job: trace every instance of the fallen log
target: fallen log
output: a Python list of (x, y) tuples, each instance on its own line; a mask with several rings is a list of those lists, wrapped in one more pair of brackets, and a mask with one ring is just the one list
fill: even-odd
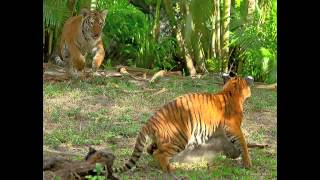
[(254, 87), (256, 88), (265, 89), (269, 89), (277, 91), (277, 83), (273, 83), (275, 84), (259, 84)]
[(52, 180), (59, 176), (63, 180), (76, 180), (76, 179), (80, 180), (85, 179), (86, 176), (91, 175), (95, 175), (94, 170), (96, 167), (96, 163), (100, 163), (105, 169), (105, 176), (108, 178), (106, 179), (119, 180), (113, 175), (112, 168), (115, 157), (111, 152), (105, 151), (98, 151), (90, 147), (89, 151), (84, 160), (78, 161), (72, 161), (65, 158), (59, 157), (44, 158), (43, 165), (43, 170), (44, 180)]
[(261, 144), (247, 143), (247, 147), (250, 148), (265, 148), (270, 146), (267, 144)]

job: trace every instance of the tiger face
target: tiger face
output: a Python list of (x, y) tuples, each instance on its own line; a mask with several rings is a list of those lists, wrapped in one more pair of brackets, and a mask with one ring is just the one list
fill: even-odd
[(90, 11), (86, 9), (84, 9), (79, 13), (84, 17), (83, 22), (83, 33), (86, 35), (84, 36), (93, 40), (98, 40), (98, 39), (101, 35), (102, 30), (105, 24), (105, 19), (107, 15), (108, 11), (107, 10), (101, 11), (103, 12), (94, 11)]

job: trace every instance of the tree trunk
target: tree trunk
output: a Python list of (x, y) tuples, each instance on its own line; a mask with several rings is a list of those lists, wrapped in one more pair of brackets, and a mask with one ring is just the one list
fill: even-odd
[(161, 0), (157, 0), (156, 11), (154, 24), (153, 29), (153, 33), (152, 33), (155, 40), (158, 41), (158, 40), (160, 33), (160, 8)]
[[(182, 56), (183, 56), (186, 63), (187, 68), (191, 77), (195, 77), (196, 73), (196, 71), (192, 58), (191, 54), (188, 48), (188, 42), (191, 42), (190, 41), (190, 37), (191, 33), (189, 33), (192, 29), (190, 27), (186, 27), (189, 25), (188, 22), (190, 19), (187, 18), (191, 18), (187, 3), (188, 2), (183, 1), (183, 2), (178, 3), (181, 13), (184, 18), (184, 22), (180, 22), (180, 25), (175, 29), (176, 33), (176, 37)], [(182, 35), (182, 31), (185, 31), (184, 35), (183, 33)], [(189, 41), (188, 40), (187, 38), (189, 38)]]
[(199, 72), (203, 73), (207, 73), (207, 71), (205, 67), (204, 55), (204, 51), (202, 43), (200, 37), (200, 33), (196, 31), (196, 32), (193, 33), (199, 34), (195, 36), (196, 41), (195, 41), (196, 43), (194, 47), (194, 56), (196, 64), (196, 70), (199, 74)]
[(222, 14), (223, 12), (223, 18), (222, 35), (222, 48), (221, 52), (222, 68), (222, 72), (226, 72), (227, 70), (227, 63), (229, 55), (229, 32), (230, 20), (230, 16), (231, 0), (224, 0), (223, 9)]
[(215, 58), (216, 58), (216, 50), (215, 45), (216, 33), (215, 29), (216, 25), (215, 22), (216, 24), (216, 14), (215, 1), (217, 0), (214, 0), (214, 8), (212, 8), (213, 12), (212, 13), (212, 28), (213, 26), (212, 34), (211, 49), (211, 56)]
[[(220, 0), (215, 0), (214, 4), (215, 6), (214, 5), (215, 17), (215, 50), (216, 58), (220, 60), (221, 56), (220, 45), (220, 35), (221, 37), (220, 28)], [(222, 67), (222, 61), (220, 61), (220, 67)]]
[(177, 33), (176, 36), (178, 43), (183, 55), (186, 62), (186, 65), (190, 74), (191, 77), (194, 77), (196, 74), (196, 70), (193, 63), (192, 58), (188, 49), (186, 46), (185, 39), (184, 39), (180, 29), (177, 29)]
[(255, 0), (247, 0), (247, 15), (246, 20), (249, 24), (250, 23), (253, 21), (253, 14), (255, 10), (256, 2)]
[(205, 62), (205, 58), (204, 49), (201, 43), (199, 43), (199, 50), (198, 48), (199, 52), (199, 63), (200, 61), (199, 65), (198, 63), (199, 69), (202, 73), (208, 73), (208, 70), (206, 69)]
[(231, 0), (231, 4), (230, 11), (231, 20), (232, 20), (236, 17), (234, 17), (235, 15), (236, 10), (237, 12), (237, 5), (236, 0)]
[(96, 10), (97, 2), (97, 0), (91, 0), (90, 10)]
[(246, 23), (251, 23), (253, 19), (253, 13), (255, 9), (256, 1), (254, 0), (243, 0), (243, 2), (241, 4), (241, 16), (244, 22), (244, 23), (248, 24)]

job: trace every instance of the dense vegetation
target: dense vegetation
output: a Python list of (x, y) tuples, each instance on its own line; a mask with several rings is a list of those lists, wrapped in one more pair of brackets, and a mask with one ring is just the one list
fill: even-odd
[(67, 18), (78, 13), (81, 8), (109, 9), (106, 25), (103, 31), (103, 41), (107, 51), (104, 63), (105, 67), (119, 64), (154, 69), (181, 70), (186, 75), (194, 75), (198, 73), (219, 72), (232, 70), (241, 75), (253, 75), (256, 80), (271, 83), (276, 82), (277, 54), (277, 5), (276, 0), (216, 0), (212, 1), (202, 0), (130, 0), (44, 0), (43, 32), (44, 56), (44, 61), (48, 60), (51, 55), (55, 53), (62, 26)]

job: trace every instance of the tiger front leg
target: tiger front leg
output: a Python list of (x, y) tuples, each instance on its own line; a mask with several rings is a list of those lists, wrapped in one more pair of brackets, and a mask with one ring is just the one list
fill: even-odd
[(68, 67), (67, 71), (69, 75), (74, 78), (78, 78), (80, 76), (79, 73), (83, 71), (85, 67), (85, 58), (81, 53), (79, 49), (74, 45), (69, 45), (68, 47), (70, 55), (70, 57), (68, 61)]
[(243, 164), (245, 168), (249, 168), (252, 167), (252, 164), (250, 156), (248, 150), (247, 144), (242, 131), (241, 132), (241, 128), (237, 126), (233, 126), (226, 128), (229, 135), (231, 135), (231, 138), (233, 138), (237, 141), (234, 143), (239, 143), (241, 152), (242, 154), (242, 158)]
[(92, 65), (92, 69), (93, 71), (97, 71), (98, 69), (101, 65), (103, 61), (105, 56), (105, 53), (102, 42), (101, 40), (93, 50), (94, 57), (93, 58)]

